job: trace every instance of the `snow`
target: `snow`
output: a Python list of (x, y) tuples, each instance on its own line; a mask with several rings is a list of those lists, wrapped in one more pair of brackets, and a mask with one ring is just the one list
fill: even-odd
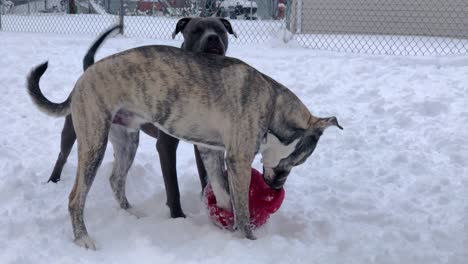
[[(318, 116), (336, 115), (344, 129), (329, 128), (322, 137), (313, 155), (301, 166), (293, 170), (285, 186), (286, 196), (282, 206), (264, 227), (256, 230), (257, 241), (244, 240), (241, 235), (220, 229), (210, 222), (208, 214), (200, 198), (200, 190), (192, 146), (181, 142), (178, 152), (178, 168), (182, 206), (188, 217), (184, 219), (171, 219), (165, 203), (165, 193), (154, 139), (142, 134), (138, 154), (128, 176), (127, 191), (130, 202), (147, 216), (139, 219), (118, 208), (107, 180), (111, 170), (112, 151), (110, 146), (88, 197), (85, 218), (89, 233), (97, 241), (98, 251), (86, 251), (73, 243), (67, 203), (77, 167), (76, 148), (72, 152), (59, 184), (46, 184), (59, 150), (59, 140), (63, 119), (54, 119), (39, 112), (28, 98), (25, 87), (25, 76), (32, 67), (49, 59), (49, 68), (41, 81), (44, 94), (56, 102), (64, 101), (82, 71), (81, 59), (95, 37), (46, 34), (0, 32), (0, 105), (2, 130), (0, 141), (0, 263), (16, 264), (41, 263), (329, 263), (439, 263), (462, 264), (468, 260), (468, 231), (465, 226), (468, 221), (468, 136), (468, 58), (460, 56), (399, 57), (322, 52), (300, 48), (295, 42), (285, 45), (279, 40), (271, 40), (266, 44), (230, 45), (229, 56), (240, 58), (289, 87)], [(118, 37), (105, 42), (97, 58), (145, 44), (165, 44), (179, 46), (181, 42)], [(253, 166), (260, 168), (258, 158)]]

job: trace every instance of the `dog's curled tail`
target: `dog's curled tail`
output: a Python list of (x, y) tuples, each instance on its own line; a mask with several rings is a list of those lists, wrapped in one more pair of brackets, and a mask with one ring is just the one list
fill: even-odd
[(70, 105), (71, 101), (70, 96), (62, 103), (54, 103), (48, 100), (43, 94), (40, 88), (39, 83), (41, 77), (45, 72), (48, 66), (48, 62), (39, 65), (32, 69), (28, 76), (27, 81), (27, 86), (28, 92), (32, 100), (40, 110), (47, 114), (52, 116), (59, 117), (69, 114), (70, 110)]
[(114, 26), (110, 28), (100, 35), (100, 36), (91, 46), (83, 59), (83, 69), (84, 71), (92, 65), (93, 65), (95, 61), (95, 55), (97, 51), (101, 45), (111, 33), (118, 29), (120, 29), (119, 30), (123, 28), (121, 24)]

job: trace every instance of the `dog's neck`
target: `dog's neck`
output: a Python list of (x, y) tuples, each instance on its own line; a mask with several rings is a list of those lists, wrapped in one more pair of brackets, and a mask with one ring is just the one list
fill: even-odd
[(277, 166), (282, 159), (288, 157), (296, 148), (296, 146), (299, 141), (299, 139), (294, 140), (294, 141), (287, 145), (283, 144), (274, 134), (267, 133), (260, 146), (259, 152), (261, 153), (262, 157), (261, 161), (264, 167), (273, 168)]
[(310, 122), (315, 122), (316, 118), (311, 115), (311, 114), (302, 102), (291, 92), (285, 88), (279, 91), (275, 101), (274, 111), (268, 132), (276, 136), (283, 144), (288, 145), (303, 135), (311, 126)]

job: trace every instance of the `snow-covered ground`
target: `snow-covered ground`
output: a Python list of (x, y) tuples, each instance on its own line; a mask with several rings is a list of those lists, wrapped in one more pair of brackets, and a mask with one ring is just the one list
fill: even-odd
[[(188, 217), (184, 219), (170, 219), (165, 203), (165, 194), (154, 140), (142, 134), (136, 161), (129, 174), (127, 188), (130, 201), (148, 216), (138, 219), (119, 209), (112, 196), (107, 179), (111, 169), (112, 151), (110, 146), (88, 197), (85, 218), (91, 236), (97, 241), (99, 251), (86, 251), (73, 243), (67, 204), (77, 165), (76, 149), (72, 151), (60, 184), (45, 184), (57, 156), (63, 119), (54, 119), (39, 112), (31, 103), (25, 89), (25, 76), (32, 67), (48, 59), (51, 65), (40, 83), (46, 96), (56, 101), (63, 101), (82, 72), (81, 59), (94, 37), (79, 37), (45, 34), (0, 32), (0, 187), (0, 263), (28, 264), (55, 263), (217, 263), (347, 263), (463, 264), (468, 262), (468, 139), (468, 57), (403, 57), (356, 55), (308, 50), (291, 43), (286, 46), (279, 41), (271, 41), (267, 45), (231, 46), (228, 55), (240, 58), (284, 84), (297, 94), (317, 116), (336, 115), (344, 127), (343, 131), (331, 127), (325, 132), (315, 152), (305, 164), (293, 170), (286, 184), (286, 197), (282, 206), (266, 225), (256, 231), (258, 241), (245, 240), (237, 233), (221, 230), (211, 223), (199, 195), (200, 191), (192, 147), (184, 142), (178, 149), (178, 167), (182, 205)], [(98, 58), (129, 48), (150, 43), (180, 46), (180, 41), (165, 41), (118, 37), (105, 42)]]

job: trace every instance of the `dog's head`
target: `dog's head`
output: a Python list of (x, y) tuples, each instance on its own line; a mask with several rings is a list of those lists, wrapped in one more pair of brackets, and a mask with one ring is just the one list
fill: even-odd
[(273, 133), (268, 133), (264, 139), (260, 147), (260, 153), (262, 154), (263, 172), (265, 181), (272, 189), (281, 189), (283, 186), (292, 168), (305, 162), (307, 159), (313, 152), (324, 130), (330, 126), (336, 126), (341, 129), (343, 128), (338, 123), (336, 117), (329, 117), (327, 118), (311, 118), (310, 122), (310, 127), (305, 130), (298, 131), (297, 136), (290, 142), (283, 143)]
[(179, 20), (172, 35), (173, 39), (181, 31), (185, 40), (182, 45), (182, 49), (189, 51), (211, 53), (221, 55), (225, 55), (228, 47), (228, 33), (237, 37), (236, 33), (234, 32), (230, 23), (228, 20), (221, 18), (213, 18), (183, 18)]

